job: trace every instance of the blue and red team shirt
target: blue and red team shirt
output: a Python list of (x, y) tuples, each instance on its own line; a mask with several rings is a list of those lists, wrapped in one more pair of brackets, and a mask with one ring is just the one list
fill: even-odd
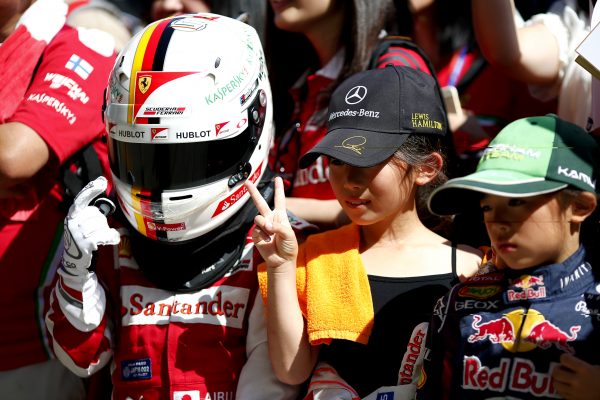
[(437, 303), (428, 331), (427, 351), (424, 363), (424, 386), (418, 390), (418, 399), (482, 399), (501, 398), (522, 399), (559, 398), (551, 378), (552, 372), (559, 364), (562, 353), (569, 353), (593, 365), (600, 365), (600, 282), (594, 275), (592, 266), (586, 261), (585, 248), (581, 247), (563, 263), (520, 270), (505, 269), (500, 272), (472, 277), (465, 282), (457, 285)]
[(64, 197), (64, 190), (59, 179), (59, 166), (87, 144), (93, 142), (105, 171), (109, 171), (106, 146), (100, 139), (105, 132), (101, 117), (103, 94), (114, 60), (113, 42), (98, 31), (80, 30), (64, 26), (45, 48), (33, 77), (24, 97), (14, 113), (7, 121), (23, 123), (33, 129), (46, 143), (50, 151), (50, 162), (26, 184), (27, 195), (22, 198), (0, 198), (0, 280), (3, 284), (0, 301), (0, 372), (44, 361), (52, 357), (45, 328), (44, 317), (51, 283), (62, 255), (63, 220), (66, 214), (59, 206)]
[[(343, 67), (344, 51), (340, 50), (328, 64), (318, 71), (312, 74), (306, 72), (291, 89), (291, 93), (295, 106), (292, 118), (292, 126), (276, 140), (275, 149), (270, 161), (274, 171), (282, 175), (287, 188), (287, 195), (291, 197), (310, 198), (325, 200), (336, 199), (328, 179), (329, 173), (327, 157), (319, 157), (308, 168), (300, 169), (298, 165), (300, 157), (317, 144), (325, 135), (327, 131), (327, 113), (330, 96), (338, 83), (338, 79)], [(417, 52), (409, 48), (390, 46), (387, 52), (380, 57), (377, 64), (377, 68), (382, 68), (389, 64), (413, 67), (432, 75), (426, 62)]]

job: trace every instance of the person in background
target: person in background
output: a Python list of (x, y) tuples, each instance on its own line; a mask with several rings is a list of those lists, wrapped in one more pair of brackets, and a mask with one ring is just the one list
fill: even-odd
[[(482, 54), (475, 36), (474, 26), (471, 17), (471, 0), (460, 0), (451, 2), (432, 0), (410, 0), (413, 16), (413, 31), (414, 39), (425, 51), (432, 61), (447, 104), (447, 111), (456, 151), (460, 160), (460, 167), (457, 176), (470, 173), (474, 170), (481, 152), (495, 135), (508, 123), (519, 118), (556, 111), (556, 103), (537, 100), (530, 95), (526, 85), (492, 64), (488, 64)], [(502, 41), (503, 36), (499, 35), (494, 39), (497, 43)]]
[(164, 18), (185, 14), (196, 13), (205, 13), (211, 11), (211, 0), (153, 0), (150, 9), (150, 20), (155, 21)]
[[(591, 135), (581, 128), (552, 114), (520, 119), (506, 126), (489, 145), (474, 173), (450, 180), (434, 191), (429, 201), (431, 211), (440, 215), (456, 214), (480, 204), (491, 244), (505, 268), (467, 280), (454, 287), (437, 303), (428, 334), (424, 373), (425, 384), (418, 392), (418, 399), (511, 397), (523, 399), (554, 398), (579, 399), (600, 399), (600, 329), (598, 325), (600, 297), (600, 281), (594, 273), (597, 261), (598, 219), (594, 214), (597, 204), (600, 148)], [(597, 232), (590, 239), (582, 236), (585, 224), (591, 224)]]
[(506, 75), (530, 85), (531, 93), (542, 100), (558, 99), (557, 115), (587, 130), (591, 111), (591, 75), (575, 62), (576, 53), (575, 49), (589, 32), (590, 0), (562, 0), (554, 2), (548, 11), (534, 15), (524, 24), (517, 11), (513, 0), (472, 0), (472, 13), (476, 36), (482, 53), (488, 62), (501, 70)]
[(327, 135), (300, 159), (300, 166), (310, 165), (316, 157), (327, 156), (329, 163), (331, 184), (337, 200), (352, 222), (338, 229), (312, 235), (299, 247), (285, 213), (286, 200), (281, 177), (276, 180), (275, 209), (271, 209), (250, 181), (246, 184), (260, 213), (256, 218), (252, 239), (266, 262), (260, 266), (259, 279), (267, 305), (269, 345), (271, 361), (277, 375), (284, 383), (301, 383), (312, 375), (308, 399), (351, 399), (410, 398), (419, 383), (419, 370), (423, 357), (422, 346), (435, 301), (447, 291), (455, 281), (474, 274), (480, 265), (481, 255), (473, 248), (452, 243), (426, 227), (420, 220), (416, 210), (417, 192), (428, 186), (435, 186), (444, 181), (442, 144), (447, 131), (442, 102), (435, 88), (435, 78), (411, 67), (388, 66), (353, 74), (334, 90), (329, 107)]
[(69, 2), (69, 10), (67, 18), (67, 24), (76, 27), (81, 27), (98, 29), (106, 32), (112, 35), (115, 41), (115, 49), (118, 54), (133, 35), (142, 28), (141, 21), (132, 15), (126, 13), (119, 9), (113, 2), (105, 0), (75, 0)]
[(111, 168), (118, 206), (110, 224), (93, 200), (105, 190), (106, 181), (99, 177), (79, 193), (65, 220), (65, 246), (46, 321), (58, 359), (73, 372), (84, 377), (110, 370), (112, 381), (112, 399), (295, 399), (297, 388), (278, 382), (268, 360), (263, 304), (259, 298), (256, 266), (260, 259), (248, 235), (257, 212), (241, 182), (249, 180), (256, 182), (264, 196), (271, 198), (273, 190), (267, 159), (272, 137), (272, 100), (262, 47), (254, 28), (237, 20), (215, 14), (198, 13), (157, 20), (138, 33), (119, 54), (109, 79), (104, 117), (107, 131)]
[[(328, 180), (329, 171), (327, 158), (319, 158), (312, 164), (303, 168), (298, 165), (300, 157), (317, 143), (326, 133), (327, 109), (331, 93), (340, 82), (352, 74), (367, 69), (373, 53), (382, 35), (401, 32), (396, 27), (393, 0), (355, 0), (351, 1), (335, 0), (305, 0), (292, 2), (271, 0), (269, 12), (273, 14), (274, 27), (272, 32), (267, 31), (269, 64), (274, 88), (283, 92), (274, 92), (278, 107), (277, 138), (270, 162), (276, 172), (284, 177), (288, 199), (287, 206), (293, 213), (324, 228), (330, 228), (339, 224), (338, 215), (346, 222)], [(389, 64), (406, 65), (431, 73), (422, 57), (411, 49), (399, 49), (382, 58), (377, 67)], [(290, 118), (285, 106), (290, 85), (292, 102)], [(403, 15), (409, 15), (407, 6)], [(297, 81), (293, 85), (290, 77)]]
[[(83, 382), (56, 360), (43, 322), (51, 283), (60, 262), (63, 231), (63, 220), (72, 197), (63, 178), (81, 152), (95, 159), (98, 167), (97, 174), (102, 174), (101, 165), (108, 171), (106, 145), (102, 140), (104, 130), (101, 117), (102, 94), (114, 60), (114, 42), (110, 36), (97, 30), (75, 29), (65, 25), (67, 5), (60, 0), (39, 0), (32, 4), (28, 1), (1, 2), (0, 71), (4, 83), (0, 89), (0, 212), (0, 278), (3, 288), (0, 298), (0, 340), (0, 397), (10, 399), (81, 399), (85, 394)], [(68, 175), (77, 181), (85, 176), (74, 173)], [(85, 175), (89, 165), (79, 164)]]
[[(410, 6), (413, 17), (412, 28), (414, 39), (425, 51), (433, 63), (446, 105), (450, 129), (457, 157), (457, 167), (453, 177), (460, 176), (470, 173), (474, 170), (482, 152), (493, 137), (507, 124), (515, 119), (532, 115), (538, 115), (556, 111), (556, 102), (541, 102), (529, 94), (526, 84), (510, 77), (498, 68), (486, 62), (477, 43), (471, 18), (471, 0), (446, 1), (424, 0), (410, 0)], [(446, 236), (475, 247), (488, 246), (481, 212), (477, 208), (455, 217)]]

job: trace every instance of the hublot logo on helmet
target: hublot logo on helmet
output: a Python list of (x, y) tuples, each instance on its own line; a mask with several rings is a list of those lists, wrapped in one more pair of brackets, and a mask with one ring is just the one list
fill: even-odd
[(210, 137), (210, 130), (203, 130), (201, 131), (176, 132), (175, 135), (176, 139), (196, 139)]

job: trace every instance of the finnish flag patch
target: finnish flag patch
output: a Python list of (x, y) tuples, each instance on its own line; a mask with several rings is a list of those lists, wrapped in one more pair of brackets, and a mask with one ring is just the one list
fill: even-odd
[(66, 68), (73, 71), (79, 75), (82, 79), (86, 80), (94, 69), (92, 65), (84, 59), (79, 56), (73, 53), (70, 58), (65, 65), (65, 69)]

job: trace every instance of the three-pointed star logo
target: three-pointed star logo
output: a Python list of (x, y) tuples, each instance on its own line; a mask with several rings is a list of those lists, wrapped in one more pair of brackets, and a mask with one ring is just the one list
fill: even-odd
[(348, 91), (345, 97), (345, 99), (346, 103), (350, 105), (354, 105), (359, 103), (365, 99), (367, 92), (367, 88), (363, 86), (355, 86)]

